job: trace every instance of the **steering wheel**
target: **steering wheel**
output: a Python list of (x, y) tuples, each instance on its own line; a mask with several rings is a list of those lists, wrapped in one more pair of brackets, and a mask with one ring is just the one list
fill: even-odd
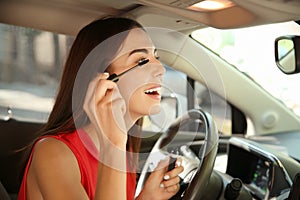
[(204, 142), (199, 151), (198, 157), (191, 155), (191, 151), (186, 149), (187, 145), (183, 145), (176, 149), (185, 149), (181, 154), (183, 161), (184, 171), (179, 175), (185, 184), (184, 191), (180, 190), (180, 194), (176, 194), (176, 199), (198, 200), (202, 198), (207, 184), (211, 175), (217, 153), (218, 145), (218, 131), (211, 115), (200, 109), (192, 109), (182, 116), (177, 118), (174, 123), (171, 124), (167, 131), (162, 134), (153, 147), (147, 159), (143, 168), (137, 185), (136, 196), (140, 193), (149, 175), (149, 171), (153, 171), (156, 165), (160, 161), (156, 159), (160, 159), (169, 154), (172, 158), (172, 153), (168, 152), (169, 145), (176, 140), (176, 136), (179, 131), (179, 129), (188, 123), (196, 120), (200, 128), (204, 128)]

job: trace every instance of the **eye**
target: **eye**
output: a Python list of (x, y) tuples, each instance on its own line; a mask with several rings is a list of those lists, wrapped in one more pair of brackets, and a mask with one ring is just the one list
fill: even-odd
[(160, 59), (160, 55), (159, 57), (158, 53), (156, 49), (154, 52), (154, 56), (158, 61)]

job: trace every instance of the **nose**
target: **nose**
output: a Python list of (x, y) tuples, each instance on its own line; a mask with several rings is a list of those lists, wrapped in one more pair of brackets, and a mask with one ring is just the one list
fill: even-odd
[(154, 75), (155, 77), (159, 77), (161, 80), (164, 74), (165, 74), (166, 70), (165, 68), (159, 60), (155, 57), (154, 56), (151, 60), (151, 62), (153, 65)]

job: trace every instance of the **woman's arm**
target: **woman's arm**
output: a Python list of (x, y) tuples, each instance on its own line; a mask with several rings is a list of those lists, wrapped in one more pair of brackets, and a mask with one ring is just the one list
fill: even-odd
[(126, 149), (127, 135), (124, 118), (126, 108), (124, 100), (118, 90), (116, 83), (106, 80), (110, 74), (104, 73), (95, 78), (89, 85), (84, 104), (84, 109), (90, 119), (92, 128), (90, 130), (96, 134), (98, 138), (100, 149), (98, 175), (95, 199), (117, 199), (119, 200), (126, 199)]
[(126, 152), (124, 151), (115, 152), (113, 149), (110, 153), (109, 151), (111, 150), (106, 149), (106, 151), (107, 155), (99, 163), (98, 172), (97, 187), (95, 196), (95, 200), (99, 199), (103, 200), (120, 199), (126, 199), (126, 180), (127, 176), (126, 169), (120, 169), (125, 166), (126, 166)]

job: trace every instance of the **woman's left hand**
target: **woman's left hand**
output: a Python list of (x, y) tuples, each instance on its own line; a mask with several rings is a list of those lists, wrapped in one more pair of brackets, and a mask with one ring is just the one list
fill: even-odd
[(154, 171), (151, 174), (147, 180), (140, 194), (137, 198), (137, 200), (153, 200), (151, 199), (160, 200), (164, 200), (169, 199), (173, 196), (179, 191), (180, 187), (179, 183), (180, 179), (178, 175), (183, 171), (183, 166), (181, 166), (182, 161), (181, 158), (177, 158), (177, 160), (175, 164), (175, 168), (169, 171), (166, 170), (168, 170), (169, 158), (168, 159), (160, 161), (158, 165)]

